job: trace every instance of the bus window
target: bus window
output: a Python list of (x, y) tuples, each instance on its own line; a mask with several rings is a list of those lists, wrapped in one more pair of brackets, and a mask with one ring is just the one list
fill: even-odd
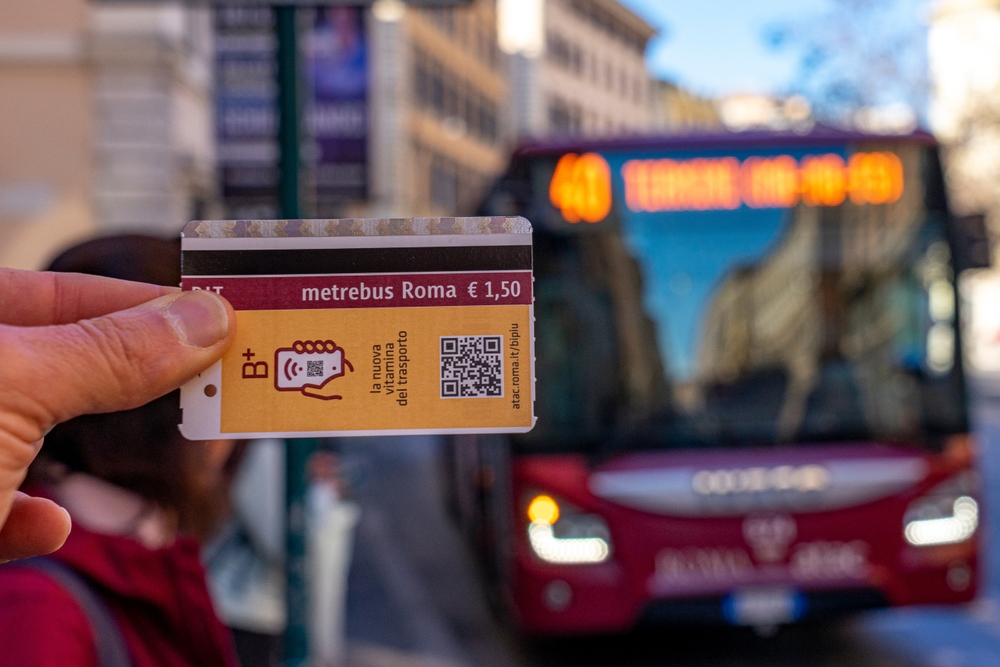
[(966, 430), (958, 341), (954, 274), (943, 202), (935, 201), (940, 175), (933, 152), (920, 144), (877, 145), (704, 153), (636, 154), (608, 151), (600, 155), (610, 174), (613, 203), (604, 219), (564, 213), (569, 194), (584, 202), (586, 194), (551, 187), (560, 156), (537, 158), (531, 166), (534, 217), (537, 366), (536, 429), (514, 440), (525, 451), (665, 448), (696, 446), (740, 446), (877, 439), (933, 445), (944, 435)]

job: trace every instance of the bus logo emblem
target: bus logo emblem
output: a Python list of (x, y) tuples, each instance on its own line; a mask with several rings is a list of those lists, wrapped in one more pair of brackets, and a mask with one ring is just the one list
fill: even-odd
[(772, 564), (782, 562), (786, 557), (789, 546), (797, 534), (797, 527), (794, 519), (786, 515), (775, 515), (771, 516), (748, 516), (743, 523), (742, 530), (744, 538), (752, 550), (755, 558), (760, 563)]

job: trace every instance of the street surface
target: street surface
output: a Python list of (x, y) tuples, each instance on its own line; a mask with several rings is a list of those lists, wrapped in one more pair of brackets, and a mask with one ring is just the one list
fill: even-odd
[(353, 439), (343, 441), (343, 465), (362, 510), (348, 587), (347, 632), (351, 667), (554, 667), (688, 665), (808, 667), (834, 665), (893, 667), (978, 667), (1000, 663), (1000, 559), (992, 557), (1000, 546), (999, 513), (989, 511), (1000, 506), (1000, 396), (978, 399), (974, 416), (982, 450), (982, 472), (985, 484), (986, 542), (985, 576), (979, 601), (964, 609), (907, 609), (870, 612), (842, 624), (814, 627), (784, 627), (772, 638), (761, 638), (744, 629), (722, 628), (645, 630), (624, 636), (581, 638), (540, 643), (526, 642), (491, 616), (471, 554), (445, 514), (436, 439), (430, 437)]

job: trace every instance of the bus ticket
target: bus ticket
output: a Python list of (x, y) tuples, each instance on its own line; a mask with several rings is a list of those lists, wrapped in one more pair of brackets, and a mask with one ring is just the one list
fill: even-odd
[(181, 387), (182, 433), (188, 439), (461, 433), (522, 432), (532, 429), (534, 388), (532, 226), (522, 217), (223, 221), (193, 221), (186, 226), (182, 238), (182, 290), (211, 290), (227, 298), (237, 312), (236, 340), (220, 361)]

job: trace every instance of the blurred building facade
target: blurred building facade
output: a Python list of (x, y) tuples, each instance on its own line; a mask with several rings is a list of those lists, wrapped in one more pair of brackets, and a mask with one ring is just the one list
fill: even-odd
[(370, 188), (369, 201), (359, 213), (374, 216), (410, 216), (471, 214), (494, 178), (506, 167), (510, 148), (510, 129), (503, 119), (510, 92), (507, 80), (507, 58), (497, 48), (496, 3), (492, 0), (477, 0), (463, 7), (431, 9), (407, 9), (396, 15), (385, 15), (376, 9), (368, 26), (372, 49), (371, 76)]
[(749, 93), (738, 93), (725, 96), (714, 102), (722, 125), (727, 129), (733, 131), (762, 130), (783, 130), (794, 129), (798, 131), (808, 131), (814, 124), (811, 105), (802, 95), (794, 95), (783, 97)]
[(931, 127), (942, 145), (951, 208), (958, 214), (984, 214), (993, 240), (993, 270), (965, 276), (960, 283), (966, 324), (964, 339), (967, 369), (982, 391), (997, 393), (1000, 382), (1000, 312), (996, 306), (1000, 292), (1000, 273), (997, 269), (1000, 234), (1000, 0), (943, 0), (936, 4), (930, 18), (928, 49), (932, 95), (930, 110)]
[(0, 265), (38, 269), (65, 245), (95, 234), (124, 230), (148, 230), (175, 235), (186, 220), (210, 210), (216, 200), (213, 147), (210, 13), (178, 2), (146, 3), (139, 6), (71, 0), (44, 0), (28, 3), (0, 1), (0, 170)]
[(948, 183), (952, 207), (960, 214), (986, 213), (995, 237), (1000, 233), (1000, 0), (943, 0), (935, 5), (930, 24), (928, 50), (933, 93), (930, 114), (932, 129), (945, 147)]
[(542, 5), (537, 30), (528, 25), (517, 25), (518, 17), (513, 17), (511, 31), (519, 29), (529, 33), (536, 31), (542, 44), (533, 45), (525, 39), (525, 48), (512, 59), (512, 88), (511, 111), (515, 135), (522, 137), (539, 137), (555, 135), (603, 136), (629, 134), (648, 130), (653, 124), (653, 93), (644, 60), (646, 45), (656, 31), (635, 14), (614, 0), (549, 0)]
[(714, 100), (699, 96), (669, 81), (653, 80), (651, 88), (652, 124), (658, 130), (673, 133), (688, 133), (718, 131), (724, 127)]
[[(510, 141), (502, 116), (510, 95), (506, 81), (506, 57), (497, 50), (495, 4), (492, 0), (479, 0), (458, 8), (414, 9), (399, 3), (378, 3), (370, 11), (349, 6), (298, 10), (303, 112), (302, 198), (304, 217), (388, 217), (446, 215), (471, 212), (492, 180), (506, 166)], [(273, 12), (267, 7), (222, 8), (215, 11), (219, 171), (227, 218), (277, 218), (277, 162), (276, 47)]]
[[(131, 230), (173, 235), (193, 217), (277, 217), (276, 68), (273, 17), (269, 8), (211, 9), (176, 0), (135, 3), (86, 0), (0, 1), (0, 265), (37, 268), (63, 247), (95, 234)], [(300, 9), (299, 33), (305, 94), (302, 190), (305, 216), (409, 216), (469, 214), (508, 161), (510, 151), (519, 138), (572, 134), (603, 136), (640, 132), (666, 124), (682, 128), (711, 121), (704, 101), (650, 81), (644, 63), (645, 46), (655, 30), (614, 0), (536, 0), (541, 49), (531, 55), (512, 56), (498, 48), (498, 19), (505, 0), (476, 0), (450, 9), (415, 9), (396, 2), (379, 2), (370, 10), (350, 8)], [(353, 15), (362, 39), (345, 51), (341, 47)], [(343, 73), (363, 76), (353, 93), (338, 89)], [(322, 82), (324, 66), (338, 72)]]

